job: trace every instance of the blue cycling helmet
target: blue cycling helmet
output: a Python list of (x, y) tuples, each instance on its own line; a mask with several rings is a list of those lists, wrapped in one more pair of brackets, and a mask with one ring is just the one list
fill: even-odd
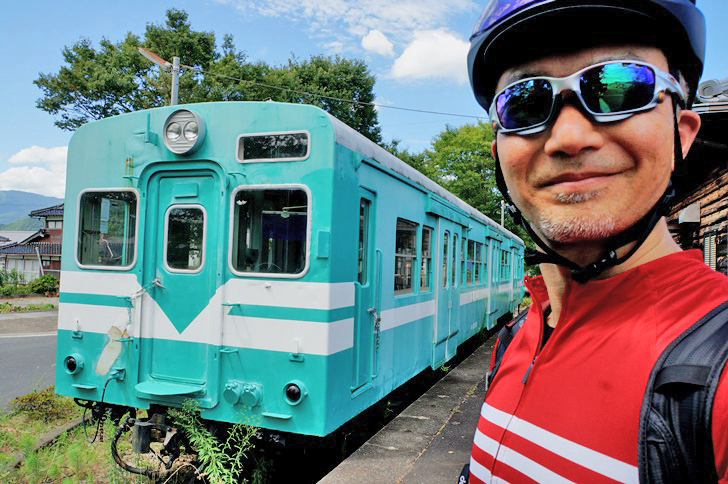
[(695, 0), (489, 0), (473, 31), (468, 59), (469, 72), (472, 89), (479, 104), (488, 111), (494, 95), (497, 82), (503, 71), (509, 67), (532, 59), (565, 51), (602, 45), (630, 43), (652, 45), (662, 49), (668, 59), (671, 71), (677, 70), (684, 76), (689, 88), (688, 105), (692, 104), (703, 68), (705, 49), (705, 21), (702, 13), (695, 5)]

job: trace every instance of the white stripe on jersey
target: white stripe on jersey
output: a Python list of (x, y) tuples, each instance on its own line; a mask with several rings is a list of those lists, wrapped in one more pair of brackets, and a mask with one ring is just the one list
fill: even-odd
[[(638, 483), (639, 479), (638, 468), (614, 458), (567, 439), (484, 403), (480, 414), (485, 420), (564, 458), (590, 470), (620, 482), (631, 483)], [(552, 481), (548, 474), (532, 475), (528, 472), (539, 471), (532, 463), (551, 473), (551, 471), (520, 454), (503, 446), (499, 449), (496, 441), (485, 436), (479, 437), (480, 432), (476, 430), (475, 444), (484, 451), (493, 456), (497, 456), (498, 460), (518, 470), (528, 476), (538, 481)], [(559, 480), (564, 478), (554, 474)]]

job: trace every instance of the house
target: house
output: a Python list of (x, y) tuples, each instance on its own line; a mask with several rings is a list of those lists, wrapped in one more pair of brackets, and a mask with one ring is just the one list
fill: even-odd
[(52, 207), (31, 211), (28, 216), (43, 219), (43, 227), (35, 232), (25, 232), (25, 236), (21, 239), (12, 240), (19, 233), (5, 232), (0, 234), (11, 242), (3, 244), (0, 240), (0, 267), (10, 271), (14, 269), (21, 273), (26, 283), (45, 274), (51, 274), (60, 278), (62, 230), (63, 222), (63, 211), (64, 205), (60, 204)]
[(728, 141), (725, 134), (728, 130), (728, 78), (721, 80), (708, 80), (700, 84), (698, 90), (698, 99), (702, 102), (694, 104), (693, 109), (701, 115), (702, 126), (682, 169), (678, 170), (674, 179), (678, 195), (668, 221), (673, 236), (683, 249), (698, 248), (702, 250), (705, 263), (723, 273), (728, 274)]

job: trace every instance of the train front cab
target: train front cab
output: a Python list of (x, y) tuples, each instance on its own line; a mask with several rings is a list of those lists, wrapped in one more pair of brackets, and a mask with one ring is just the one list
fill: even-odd
[[(345, 348), (354, 304), (353, 284), (331, 281), (329, 271), (333, 168), (333, 134), (326, 114), (316, 108), (265, 103), (215, 103), (181, 108), (163, 108), (114, 117), (82, 127), (74, 136), (69, 149), (66, 216), (63, 268), (59, 319), (57, 392), (77, 398), (143, 409), (153, 404), (176, 406), (188, 398), (198, 401), (204, 418), (314, 435), (325, 435), (338, 425), (327, 417), (327, 368)], [(176, 153), (162, 140), (178, 113), (205, 124), (208, 139), (193, 153)], [(292, 144), (295, 152), (303, 137), (307, 140), (301, 153), (269, 159), (256, 155), (270, 140)], [(246, 143), (247, 159), (242, 159), (241, 144)]]

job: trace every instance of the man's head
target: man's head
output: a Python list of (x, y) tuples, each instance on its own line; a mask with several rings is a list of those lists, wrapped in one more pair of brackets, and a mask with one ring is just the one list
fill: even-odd
[[(646, 236), (655, 224), (658, 202), (664, 195), (677, 156), (686, 153), (700, 126), (698, 115), (677, 108), (693, 98), (702, 69), (705, 41), (703, 16), (690, 0), (491, 0), (481, 16), (471, 39), (469, 65), (471, 82), (477, 101), (490, 112), (498, 132), (492, 147), (505, 181), (499, 184), (540, 236), (554, 245), (604, 240), (607, 251)], [(512, 82), (535, 77), (534, 82), (510, 86)]]
[[(493, 144), (493, 151), (498, 153), (504, 179), (514, 203), (540, 234), (552, 243), (565, 244), (604, 239), (627, 229), (645, 215), (657, 202), (665, 191), (673, 168), (675, 111), (670, 96), (659, 96), (656, 106), (618, 121), (597, 123), (574, 93), (567, 92), (562, 101), (557, 99), (556, 113), (541, 132), (527, 135), (499, 134)], [(607, 69), (599, 66), (595, 75), (590, 70), (580, 78), (585, 92), (589, 86), (585, 84), (595, 76), (608, 76), (612, 67), (621, 75), (621, 70), (646, 74), (668, 70), (667, 60), (659, 48), (636, 45), (591, 47), (568, 54), (558, 54), (522, 63), (507, 69), (500, 75), (495, 90), (499, 92), (515, 80), (537, 76), (563, 78), (593, 65), (616, 60), (638, 61), (645, 64), (627, 63), (606, 64)], [(699, 117), (691, 111), (680, 111), (677, 115), (682, 150), (686, 152), (699, 127)], [(582, 96), (588, 100), (596, 99), (595, 94), (583, 92)], [(627, 98), (640, 96), (632, 93)], [(611, 99), (605, 95), (600, 100)]]
[(542, 57), (568, 53), (590, 47), (633, 44), (659, 47), (669, 60), (671, 72), (681, 71), (689, 86), (689, 102), (693, 99), (702, 70), (705, 50), (705, 23), (703, 15), (695, 6), (695, 0), (489, 0), (473, 31), (468, 62), (471, 83), (476, 99), (488, 111), (495, 92), (495, 85), (504, 69)]

